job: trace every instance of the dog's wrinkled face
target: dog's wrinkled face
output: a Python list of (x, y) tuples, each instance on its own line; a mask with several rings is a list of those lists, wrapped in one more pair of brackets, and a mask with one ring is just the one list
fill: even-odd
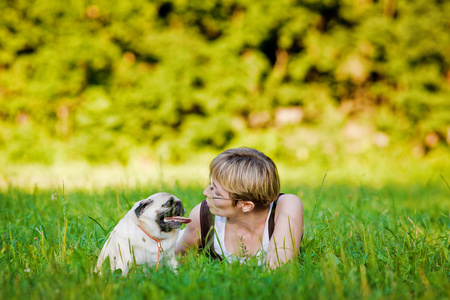
[(191, 220), (181, 217), (185, 214), (185, 210), (180, 200), (172, 194), (166, 193), (158, 193), (140, 201), (134, 211), (138, 219), (144, 223), (151, 224), (150, 222), (156, 222), (162, 232), (168, 232), (181, 227), (183, 223), (187, 223)]

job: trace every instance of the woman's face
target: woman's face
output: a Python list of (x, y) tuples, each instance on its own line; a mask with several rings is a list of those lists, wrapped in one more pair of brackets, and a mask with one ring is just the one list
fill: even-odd
[(231, 197), (227, 191), (223, 189), (223, 187), (217, 182), (211, 180), (210, 185), (204, 190), (203, 194), (206, 198), (207, 203), (210, 210), (212, 214), (218, 215), (224, 217), (234, 216), (237, 212), (233, 202), (237, 200), (231, 200)]

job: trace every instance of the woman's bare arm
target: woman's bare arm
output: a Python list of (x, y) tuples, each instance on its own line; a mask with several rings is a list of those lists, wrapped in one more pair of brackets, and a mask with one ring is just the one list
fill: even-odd
[(189, 215), (189, 217), (192, 221), (188, 223), (182, 237), (176, 244), (175, 253), (178, 254), (184, 255), (190, 248), (198, 246), (201, 244), (200, 237), (200, 209), (201, 203), (193, 208)]
[(285, 263), (294, 258), (298, 253), (303, 233), (304, 220), (303, 219), (303, 204), (299, 197), (291, 194), (285, 194), (280, 197), (276, 208), (274, 232), (270, 241), (266, 261), (269, 267), (274, 268), (278, 267), (281, 263)]

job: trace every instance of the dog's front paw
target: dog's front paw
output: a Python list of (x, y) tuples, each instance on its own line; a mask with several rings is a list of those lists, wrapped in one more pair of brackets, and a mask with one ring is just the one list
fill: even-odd
[(176, 274), (178, 274), (177, 270), (178, 268), (178, 262), (175, 257), (172, 257), (168, 262), (168, 264), (174, 272)]

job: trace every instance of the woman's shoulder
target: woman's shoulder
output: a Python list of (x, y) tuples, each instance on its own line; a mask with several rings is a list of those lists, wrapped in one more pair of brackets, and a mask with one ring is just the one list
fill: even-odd
[(200, 223), (200, 214), (202, 205), (202, 201), (201, 203), (197, 204), (191, 211), (189, 215), (189, 217), (195, 225), (199, 225)]
[(293, 214), (296, 215), (299, 213), (303, 214), (303, 204), (300, 198), (297, 196), (293, 194), (281, 194), (277, 200), (276, 215), (284, 214), (291, 215)]
[(278, 203), (289, 202), (293, 202), (302, 203), (301, 199), (296, 195), (292, 194), (290, 194), (280, 193), (280, 194), (278, 198)]
[(192, 209), (189, 215), (189, 219), (191, 219), (191, 222), (186, 225), (186, 229), (184, 232), (188, 234), (196, 235), (198, 230), (200, 229), (201, 221), (200, 216), (201, 218), (201, 203), (199, 203)]

